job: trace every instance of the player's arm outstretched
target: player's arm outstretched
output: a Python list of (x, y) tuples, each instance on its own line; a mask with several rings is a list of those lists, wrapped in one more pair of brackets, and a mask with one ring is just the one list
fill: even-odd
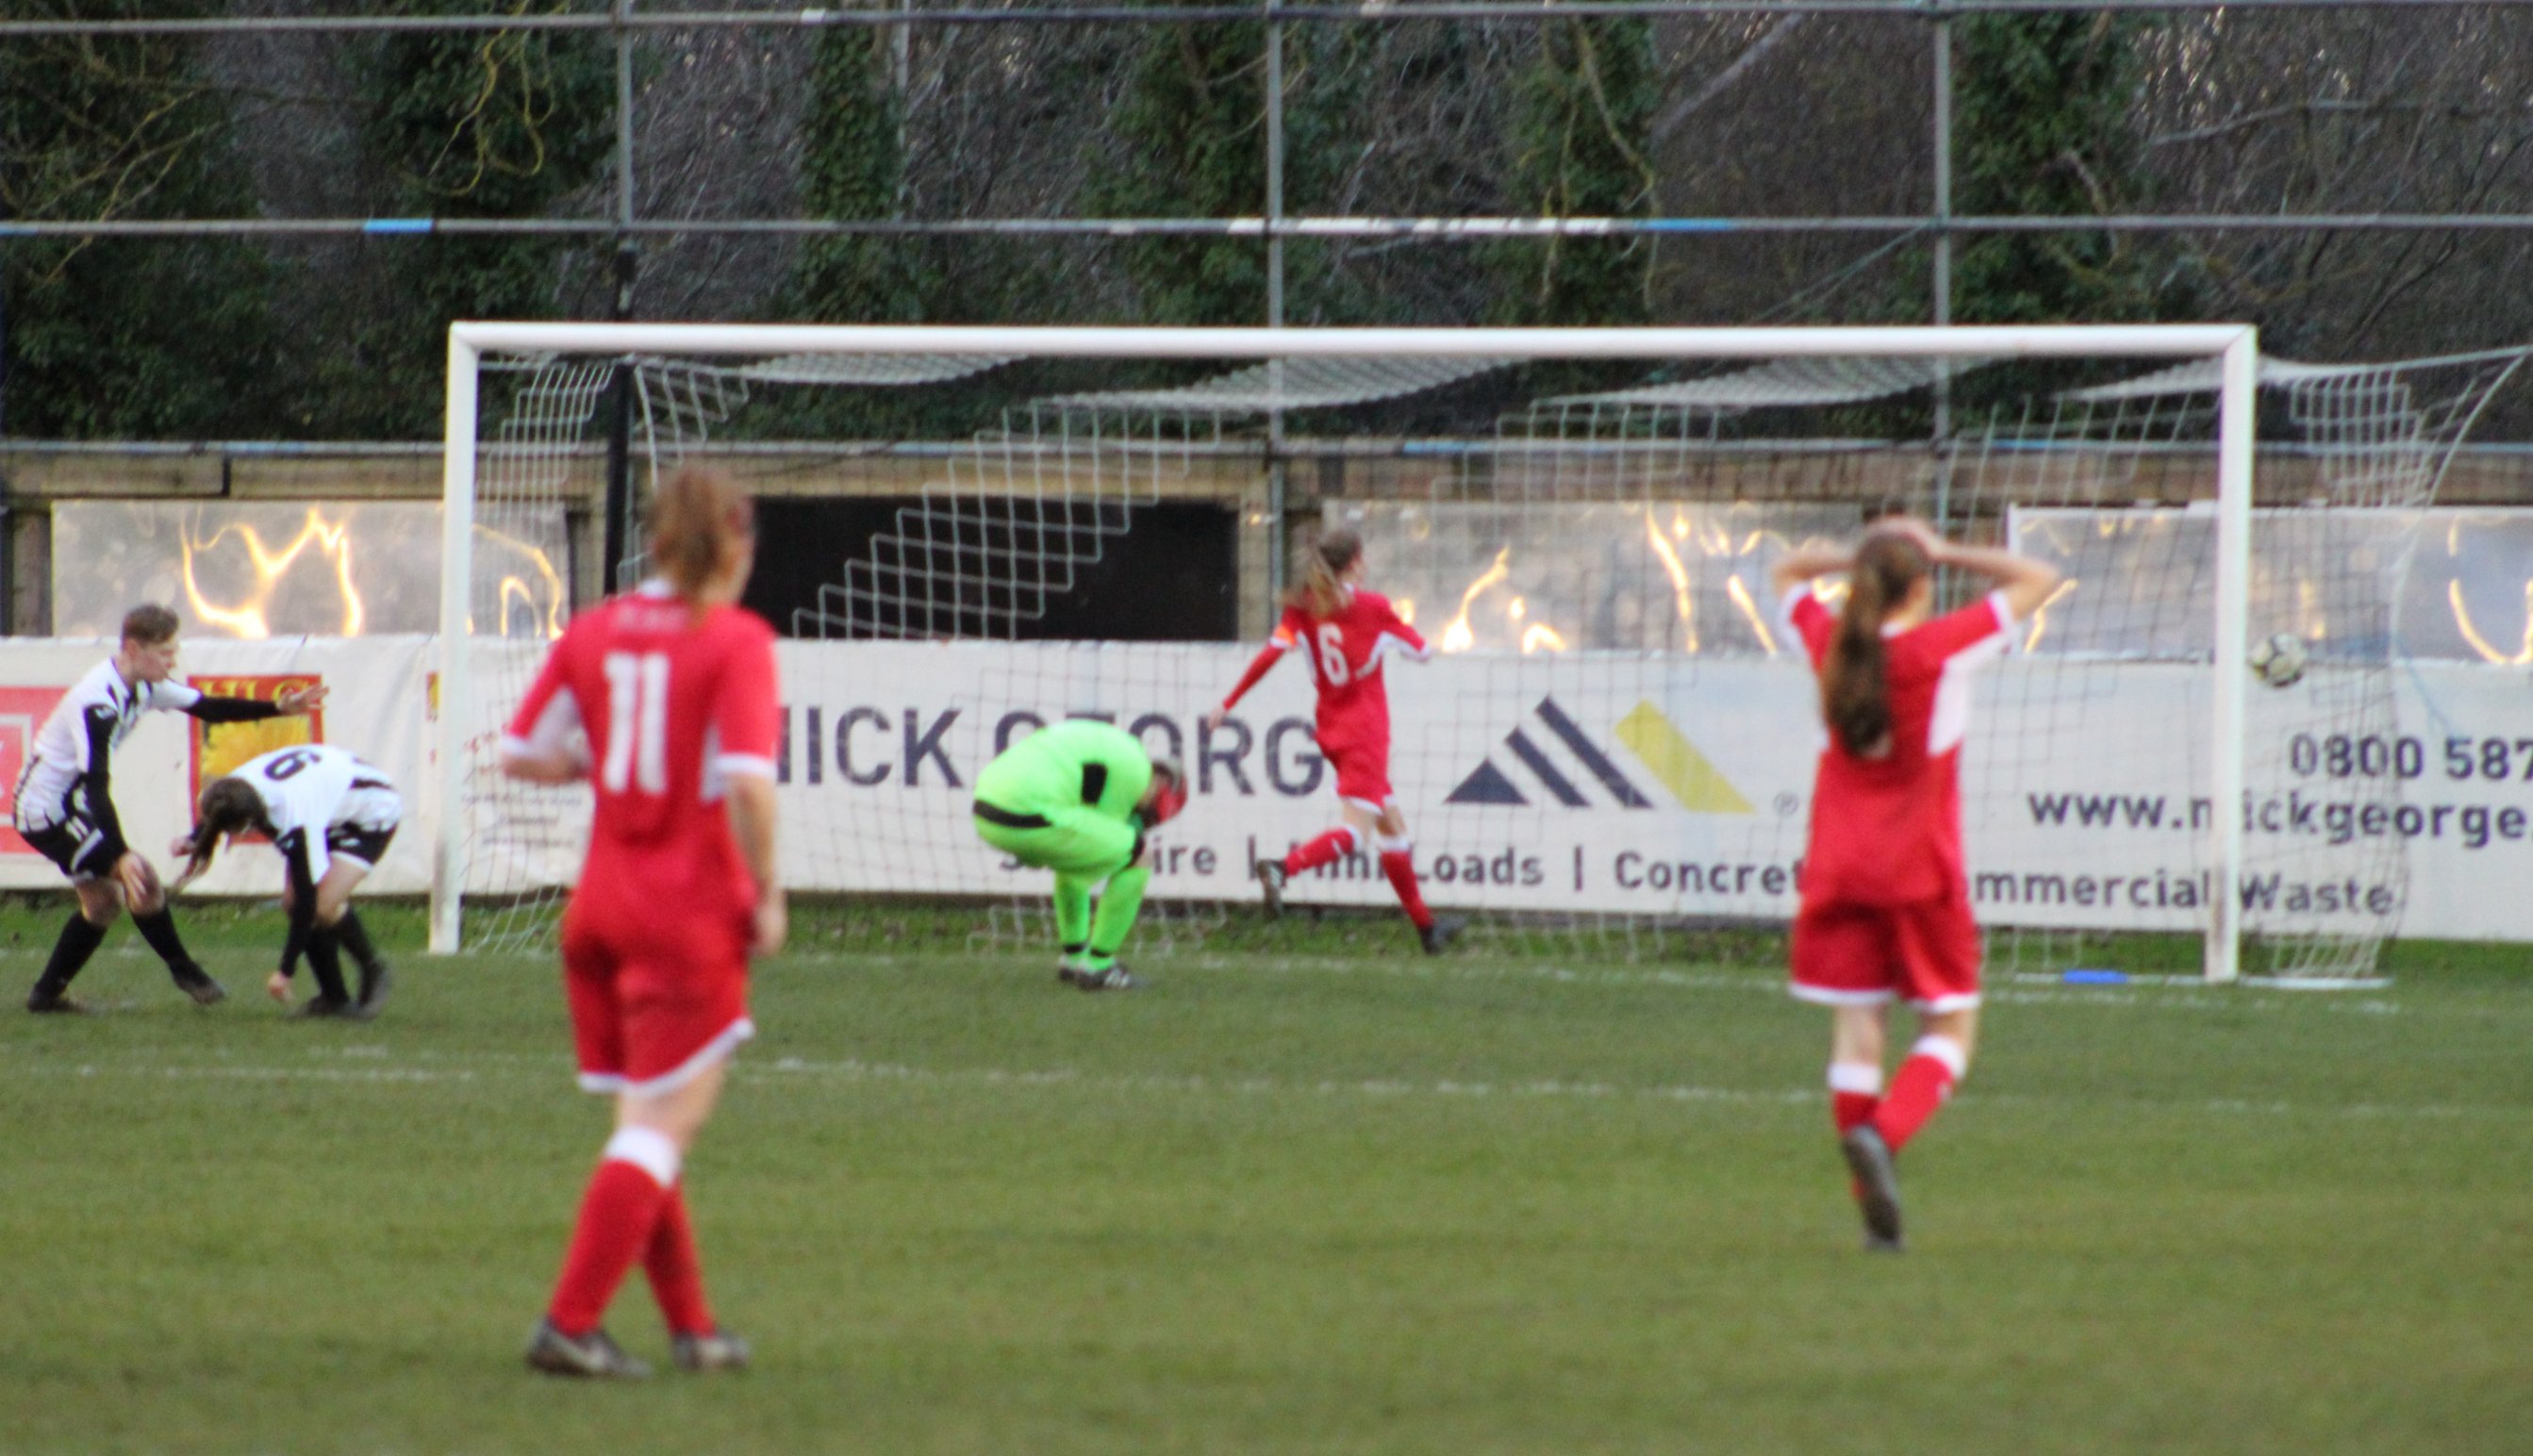
[(1208, 730), (1218, 730), (1226, 720), (1231, 710), (1285, 655), (1296, 641), (1296, 629), (1289, 612), (1230, 691), (1205, 721)]

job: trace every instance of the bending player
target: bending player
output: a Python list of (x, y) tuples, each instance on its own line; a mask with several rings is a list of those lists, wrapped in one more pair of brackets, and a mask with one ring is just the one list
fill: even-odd
[[(194, 832), (176, 841), (170, 851), (189, 860), (171, 895), (207, 870), (221, 842), (249, 830), (269, 838), (284, 859), (289, 927), (278, 968), (267, 980), (267, 993), (286, 1006), (299, 958), (305, 952), (320, 991), (298, 1015), (370, 1019), (382, 1008), (390, 983), (390, 970), (378, 956), (348, 899), (387, 849), (400, 822), (401, 800), (386, 774), (340, 747), (312, 743), (259, 755), (203, 789)], [(345, 987), (338, 956), (350, 950), (361, 970), (357, 999)]]
[(525, 1353), (531, 1369), (561, 1375), (636, 1379), (649, 1373), (599, 1327), (603, 1313), (634, 1262), (641, 1261), (671, 1332), (674, 1363), (694, 1371), (744, 1367), (750, 1348), (711, 1315), (679, 1174), (685, 1154), (714, 1109), (735, 1048), (754, 1033), (746, 1004), (748, 959), (782, 949), (788, 915), (776, 858), (775, 754), (780, 721), (773, 629), (737, 604), (754, 559), (753, 505), (727, 474), (688, 466), (661, 487), (652, 502), (648, 533), (657, 578), (577, 617), (551, 652), (502, 740), (504, 772), (540, 784), (591, 781), (596, 800), (589, 851), (563, 918), (561, 954), (583, 1089), (616, 1097), (615, 1130), (588, 1185), (553, 1299)]
[[(1917, 522), (1898, 518), (1875, 525), (1854, 552), (1808, 549), (1792, 553), (1774, 567), (1773, 581), (1817, 671), (1827, 740), (1819, 756), (1790, 957), (1793, 995), (1831, 1008), (1833, 1022), (1828, 1079), (1833, 1112), (1871, 1250), (1898, 1251), (1904, 1238), (1896, 1157), (1966, 1074), (1974, 1044), (1979, 1001), (1980, 941), (1971, 908), (1961, 837), (1958, 763), (1969, 722), (1973, 671), (2010, 649), (2013, 628), (2042, 606), (2059, 579), (2052, 566), (2001, 552), (1950, 545)], [(1997, 588), (1969, 606), (1933, 618), (1931, 567), (1940, 565), (1989, 580)], [(1916, 1011), (1921, 1032), (1884, 1093), (1886, 1015), (1895, 995)], [(1813, 579), (1844, 573), (1850, 594), (1836, 616), (1809, 588)]]
[(177, 711), (207, 723), (242, 722), (314, 713), (327, 695), (323, 684), (285, 690), (273, 701), (209, 696), (170, 680), (177, 663), (179, 619), (170, 609), (150, 603), (126, 613), (116, 655), (93, 669), (64, 694), (36, 733), (15, 794), (14, 820), (17, 833), (69, 876), (79, 902), (28, 1000), (29, 1012), (58, 1013), (82, 1010), (67, 989), (101, 942), (107, 925), (128, 904), (138, 931), (166, 964), (176, 985), (201, 1006), (218, 1003), (226, 993), (186, 952), (156, 874), (145, 856), (127, 845), (111, 793), (112, 755), (148, 711)]
[(1087, 991), (1133, 989), (1139, 982), (1116, 959), (1135, 923), (1150, 877), (1145, 835), (1182, 810), (1187, 797), (1184, 774), (1173, 762), (1153, 763), (1136, 737), (1113, 726), (1090, 720), (1069, 720), (1031, 732), (996, 757), (979, 775), (973, 808), (976, 831), (987, 844), (1031, 867), (1054, 870), (1053, 910), (1060, 946), (1058, 979)]
[(1269, 919), (1280, 914), (1283, 892), (1291, 878), (1369, 847), (1377, 847), (1380, 865), (1429, 955), (1439, 953), (1463, 924), (1457, 917), (1436, 918), (1422, 898), (1411, 856), (1413, 843), (1390, 787), (1388, 761), (1390, 727), (1383, 666), (1394, 654), (1425, 662), (1432, 652), (1416, 630), (1399, 617), (1386, 599), (1360, 587), (1367, 570), (1360, 537), (1348, 530), (1324, 533), (1310, 556), (1304, 579), (1284, 594), (1282, 617), (1267, 643), (1206, 724), (1217, 731), (1240, 699), (1291, 649), (1300, 645), (1317, 689), (1315, 739), (1334, 771), (1342, 823), (1276, 860), (1261, 860), (1256, 867)]

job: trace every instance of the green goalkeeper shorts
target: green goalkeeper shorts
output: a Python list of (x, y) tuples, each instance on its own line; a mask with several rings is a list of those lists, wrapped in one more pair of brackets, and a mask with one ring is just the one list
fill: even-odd
[(1138, 835), (1134, 824), (1109, 818), (1087, 807), (1059, 809), (1051, 813), (1011, 814), (1005, 817), (1022, 823), (1000, 822), (980, 814), (973, 820), (979, 836), (990, 845), (1031, 866), (1078, 876), (1104, 878), (1127, 867), (1135, 851)]

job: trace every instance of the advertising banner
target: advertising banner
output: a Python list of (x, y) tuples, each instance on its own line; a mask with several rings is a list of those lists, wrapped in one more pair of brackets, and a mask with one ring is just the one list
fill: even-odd
[[(1462, 656), (1388, 665), (1392, 784), (1429, 900), (1440, 906), (1783, 920), (1793, 912), (1819, 733), (1809, 675), (1787, 658), (1701, 662), (1654, 652)], [(1302, 663), (1279, 665), (1216, 730), (1205, 719), (1255, 651), (1244, 644), (1010, 645), (785, 642), (780, 649), (786, 700), (780, 767), (785, 874), (797, 889), (973, 895), (1036, 894), (1045, 875), (1007, 863), (973, 836), (970, 814), (978, 771), (1036, 725), (1075, 715), (1112, 720), (1189, 769), (1189, 809), (1154, 837), (1157, 898), (1255, 903), (1254, 864), (1339, 822), (1332, 773), (1312, 738), (1312, 686)], [(2395, 924), (2405, 936), (2533, 941), (2533, 718), (2521, 670), (2429, 663), (2394, 670), (2392, 713), (2341, 710), (2351, 684), (2320, 667), (2292, 688), (2252, 690), (2243, 905), (2254, 931)], [(1973, 894), (1982, 920), (1996, 924), (2189, 931), (2203, 925), (2208, 902), (2207, 672), (2178, 665), (2013, 659), (1984, 674), (1961, 772)], [(322, 719), (210, 730), (177, 714), (150, 714), (122, 748), (115, 770), (116, 800), (133, 843), (157, 858), (188, 825), (197, 784), (278, 732), (346, 745), (396, 779), (407, 822), (371, 883), (382, 894), (427, 891), (436, 790), (431, 766), (431, 638), (188, 641), (179, 676), (211, 690), (263, 695), (313, 678), (332, 691)], [(63, 689), (112, 649), (106, 641), (18, 641), (0, 659), (0, 765), (15, 783), (33, 732)], [(568, 879), (582, 823), (565, 796), (478, 806), (476, 884), (508, 839), (533, 845), (536, 880)], [(538, 644), (477, 644), (478, 758), (489, 777), (498, 715), (491, 684), (523, 680)], [(1293, 903), (1379, 905), (1392, 898), (1373, 861), (1361, 856), (1295, 880)], [(277, 895), (281, 869), (268, 845), (237, 845), (191, 894)], [(53, 888), (60, 875), (11, 835), (0, 835), (0, 888)]]

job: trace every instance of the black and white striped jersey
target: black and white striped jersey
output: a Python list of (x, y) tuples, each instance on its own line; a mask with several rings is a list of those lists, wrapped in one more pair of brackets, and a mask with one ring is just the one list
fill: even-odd
[(78, 807), (93, 818), (110, 822), (111, 804), (94, 801), (103, 796), (103, 773), (113, 754), (147, 711), (190, 711), (205, 699), (199, 690), (171, 681), (128, 684), (110, 658), (88, 672), (64, 694), (35, 735), (15, 794), (15, 820), (21, 830), (47, 828), (62, 822)]

